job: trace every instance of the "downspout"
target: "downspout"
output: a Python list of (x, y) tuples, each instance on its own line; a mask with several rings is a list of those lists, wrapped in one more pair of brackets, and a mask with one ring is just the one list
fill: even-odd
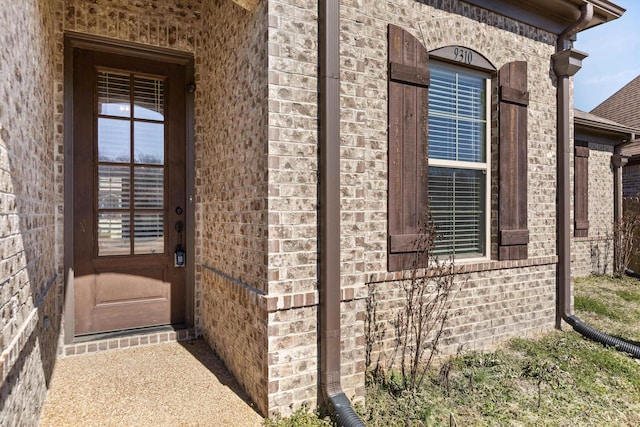
[(353, 409), (349, 400), (342, 390), (340, 380), (340, 353), (341, 349), (340, 328), (340, 308), (341, 298), (340, 275), (340, 113), (339, 44), (339, 0), (320, 0), (318, 4), (319, 30), (319, 174), (319, 206), (318, 210), (319, 228), (319, 262), (320, 383), (321, 391), (325, 406), (332, 412), (338, 424), (347, 427), (364, 427), (364, 424)]
[(558, 78), (557, 87), (557, 159), (558, 163), (557, 180), (557, 198), (558, 212), (557, 216), (558, 272), (557, 284), (558, 300), (558, 306), (556, 312), (556, 327), (561, 328), (561, 320), (567, 321), (571, 311), (571, 284), (570, 280), (571, 272), (571, 249), (570, 202), (571, 198), (570, 185), (570, 161), (571, 157), (570, 130), (570, 79), (581, 67), (581, 62), (587, 55), (569, 47), (569, 38), (578, 32), (588, 24), (593, 17), (593, 7), (589, 2), (582, 6), (580, 17), (575, 23), (568, 27), (558, 36), (556, 52), (552, 57), (554, 70)]
[(600, 332), (584, 323), (576, 316), (572, 314), (571, 307), (571, 233), (570, 203), (571, 199), (570, 184), (570, 161), (572, 154), (570, 139), (570, 79), (581, 67), (581, 62), (587, 55), (570, 47), (569, 38), (584, 28), (593, 19), (593, 4), (587, 3), (582, 5), (580, 18), (560, 34), (557, 41), (556, 52), (552, 57), (554, 71), (558, 77), (557, 98), (557, 149), (558, 165), (557, 182), (558, 214), (557, 222), (558, 262), (556, 327), (561, 328), (562, 319), (572, 326), (575, 331), (588, 338), (628, 353), (636, 358), (640, 358), (640, 347), (627, 342), (623, 340)]

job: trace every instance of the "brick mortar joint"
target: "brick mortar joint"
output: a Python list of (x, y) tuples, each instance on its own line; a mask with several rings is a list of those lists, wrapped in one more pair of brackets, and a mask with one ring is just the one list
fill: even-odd
[[(464, 274), (507, 269), (534, 267), (548, 265), (554, 265), (558, 263), (558, 256), (551, 256), (530, 258), (526, 260), (504, 261), (491, 260), (474, 263), (457, 265), (458, 269), (454, 274)], [(397, 272), (385, 272), (370, 274), (367, 285), (379, 283), (393, 282), (401, 280), (409, 280), (411, 277), (407, 275), (407, 271), (401, 271)], [(428, 269), (422, 269), (418, 273), (416, 277), (428, 277)]]
[[(267, 313), (273, 313), (304, 308), (315, 307), (319, 305), (319, 296), (318, 291), (312, 291), (310, 292), (305, 292), (292, 294), (282, 295), (266, 296), (267, 304)], [(366, 299), (366, 295), (354, 295), (348, 296), (345, 294), (349, 294), (348, 290), (355, 290), (361, 286), (342, 287), (340, 302), (343, 303), (347, 303), (361, 301)], [(313, 302), (308, 302), (296, 304), (295, 301), (297, 295), (306, 298), (312, 295), (313, 297)]]
[[(255, 299), (256, 304), (268, 313), (272, 313), (294, 309), (313, 307), (319, 305), (319, 296), (318, 291), (311, 291), (294, 293), (283, 295), (270, 295), (252, 286), (242, 282), (206, 264), (201, 264), (204, 269), (226, 280), (230, 286), (228, 290), (241, 297), (244, 292), (249, 292)], [(361, 287), (353, 286), (341, 288), (341, 303), (345, 303), (362, 300), (367, 297), (362, 294), (355, 291)], [(246, 299), (253, 299), (251, 297)]]
[(613, 236), (599, 236), (591, 237), (593, 236), (589, 236), (587, 237), (574, 237), (574, 240), (579, 243), (598, 242), (602, 242), (613, 241)]

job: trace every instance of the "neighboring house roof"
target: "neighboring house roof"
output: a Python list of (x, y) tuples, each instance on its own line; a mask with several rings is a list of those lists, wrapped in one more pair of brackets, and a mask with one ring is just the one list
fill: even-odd
[(593, 109), (590, 113), (612, 120), (630, 127), (640, 128), (640, 75), (634, 79)]
[[(640, 135), (640, 129), (624, 125), (617, 122), (592, 113), (585, 112), (578, 109), (574, 109), (575, 140), (585, 140), (610, 145), (616, 145), (634, 140)], [(623, 148), (623, 154), (630, 155), (625, 153)]]
[(622, 149), (622, 154), (626, 156), (635, 157), (640, 155), (640, 124), (640, 75), (639, 75), (592, 110), (592, 114), (614, 121), (634, 129), (636, 142), (633, 142)]

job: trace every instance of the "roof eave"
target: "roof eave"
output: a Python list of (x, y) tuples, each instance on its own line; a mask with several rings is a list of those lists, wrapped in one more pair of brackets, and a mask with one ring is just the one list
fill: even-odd
[(603, 123), (581, 118), (576, 117), (574, 120), (574, 124), (576, 127), (576, 129), (588, 129), (590, 130), (604, 132), (621, 136), (630, 138), (638, 132), (637, 130), (626, 127), (621, 125), (619, 126)]
[(493, 11), (502, 15), (556, 34), (560, 33), (579, 18), (582, 5), (589, 3), (593, 4), (594, 12), (593, 19), (583, 30), (620, 18), (626, 10), (618, 5), (607, 0), (505, 0), (462, 0), (468, 3)]

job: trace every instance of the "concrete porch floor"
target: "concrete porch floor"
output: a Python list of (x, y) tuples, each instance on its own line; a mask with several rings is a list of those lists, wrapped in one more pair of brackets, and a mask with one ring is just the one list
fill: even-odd
[(220, 361), (202, 339), (178, 342), (174, 342), (58, 359), (54, 371), (40, 424), (45, 426), (261, 426), (263, 419), (252, 407), (246, 395)]

